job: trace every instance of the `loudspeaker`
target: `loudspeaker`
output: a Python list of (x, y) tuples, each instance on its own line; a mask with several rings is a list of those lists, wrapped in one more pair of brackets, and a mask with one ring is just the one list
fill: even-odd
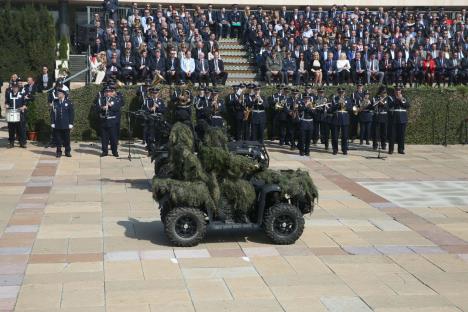
[(94, 25), (90, 24), (85, 24), (83, 25), (79, 25), (77, 28), (77, 42), (81, 45), (87, 46), (88, 44), (92, 44), (95, 42), (96, 34), (96, 28)]

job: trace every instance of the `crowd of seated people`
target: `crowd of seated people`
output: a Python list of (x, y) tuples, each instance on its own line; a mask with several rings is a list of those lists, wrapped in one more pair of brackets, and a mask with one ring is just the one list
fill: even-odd
[(334, 5), (327, 10), (320, 7), (313, 10), (310, 6), (300, 9), (296, 8), (289, 12), (285, 6), (279, 9), (265, 10), (260, 6), (254, 13), (247, 8), (248, 21), (245, 30), (246, 45), (255, 57), (260, 76), (268, 83), (276, 82), (289, 83), (308, 83), (333, 85), (347, 83), (376, 83), (408, 85), (434, 84), (468, 84), (468, 14), (465, 8), (449, 15), (442, 8), (435, 12), (420, 10), (411, 12), (407, 9), (385, 9), (381, 7), (372, 13), (369, 9), (340, 7)]
[(118, 80), (125, 84), (132, 84), (150, 79), (172, 83), (178, 83), (225, 84), (228, 75), (224, 68), (224, 63), (219, 53), (218, 39), (222, 37), (241, 36), (241, 13), (236, 8), (228, 13), (225, 8), (214, 11), (211, 5), (205, 10), (198, 6), (193, 10), (186, 10), (183, 4), (178, 10), (171, 5), (163, 9), (161, 3), (154, 8), (148, 4), (142, 9), (134, 2), (128, 16), (117, 21), (113, 19), (116, 15), (114, 10), (105, 15), (95, 14), (94, 19), (94, 24), (96, 28), (96, 36), (92, 47), (91, 66), (95, 84), (111, 78)]
[[(182, 82), (224, 84), (227, 78), (222, 58), (219, 54), (218, 38), (233, 37), (239, 38), (254, 58), (261, 78), (267, 83), (287, 83), (296, 84), (307, 83), (332, 85), (361, 82), (365, 84), (376, 83), (408, 85), (434, 84), (468, 84), (468, 14), (465, 8), (449, 14), (442, 8), (435, 11), (421, 10), (410, 11), (406, 8), (380, 8), (374, 11), (364, 8), (349, 8), (345, 6), (291, 8), (285, 6), (266, 10), (260, 6), (252, 10), (248, 5), (241, 10), (235, 4), (228, 10), (224, 7), (214, 9), (211, 4), (204, 8), (197, 5), (192, 9), (159, 4), (155, 8), (148, 4), (141, 8), (134, 2), (127, 17), (116, 21), (96, 14), (94, 23), (97, 29), (93, 52), (96, 57), (100, 55), (101, 70), (100, 77), (116, 76), (125, 83), (133, 83), (156, 77), (171, 83)], [(115, 16), (113, 11), (107, 17)]]

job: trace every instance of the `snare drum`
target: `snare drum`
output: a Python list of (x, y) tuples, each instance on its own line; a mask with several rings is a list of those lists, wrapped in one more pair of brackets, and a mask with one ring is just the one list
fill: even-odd
[(6, 113), (6, 119), (8, 123), (15, 123), (20, 122), (20, 111), (17, 109), (8, 109)]

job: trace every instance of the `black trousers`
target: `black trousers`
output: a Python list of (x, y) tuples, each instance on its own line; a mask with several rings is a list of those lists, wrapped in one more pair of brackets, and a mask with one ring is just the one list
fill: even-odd
[(313, 136), (314, 128), (314, 122), (312, 121), (301, 121), (300, 128), (300, 141), (299, 148), (302, 153), (309, 154), (310, 150), (310, 142)]
[(118, 135), (117, 123), (113, 124), (109, 124), (101, 125), (101, 136), (102, 152), (106, 154), (108, 153), (108, 146), (110, 143), (112, 153), (117, 155)]
[(333, 126), (328, 122), (327, 121), (323, 121), (321, 122), (320, 123), (320, 134), (322, 143), (324, 144), (326, 149), (328, 149), (329, 145), (329, 143), (330, 131)]
[(360, 139), (361, 145), (364, 140), (366, 141), (366, 143), (369, 142), (370, 135), (371, 129), (371, 122), (361, 122), (359, 123), (360, 131)]
[(296, 147), (297, 144), (296, 143), (298, 140), (299, 139), (298, 130), (299, 125), (298, 122), (294, 121), (288, 121), (288, 135), (291, 147)]
[(22, 145), (26, 144), (26, 123), (25, 118), (21, 117), (21, 118), (20, 122), (12, 123), (8, 123), (9, 140), (11, 144), (12, 143), (14, 142), (16, 137), (17, 137), (19, 141)]
[(358, 116), (354, 114), (350, 114), (350, 130), (349, 128), (350, 133), (349, 135), (352, 141), (358, 137), (358, 128), (359, 120)]
[(58, 129), (54, 128), (53, 131), (54, 141), (55, 139), (57, 151), (61, 151), (62, 146), (63, 147), (65, 148), (65, 152), (68, 153), (71, 151), (70, 140), (70, 129)]
[(228, 75), (228, 73), (226, 72), (221, 72), (218, 74), (217, 74), (214, 72), (212, 72), (211, 75), (211, 79), (212, 83), (214, 86), (219, 82), (221, 82), (222, 85), (225, 85)]
[(236, 141), (244, 139), (243, 138), (242, 136), (243, 132), (243, 119), (241, 118), (236, 118), (234, 119), (235, 137)]
[(405, 136), (407, 124), (406, 123), (402, 123), (400, 124), (393, 124), (392, 131), (392, 132), (389, 138), (389, 151), (393, 152), (394, 148), (395, 141), (398, 145), (398, 152), (403, 152), (405, 148)]
[(386, 149), (387, 128), (387, 123), (379, 122), (373, 122), (372, 125), (372, 132), (373, 148), (378, 148), (380, 141), (381, 147), (382, 149)]
[(259, 143), (263, 143), (264, 141), (264, 135), (265, 123), (259, 122), (261, 123), (258, 123), (252, 124), (252, 140), (254, 141), (258, 141)]
[(349, 125), (343, 126), (339, 125), (335, 125), (333, 126), (332, 127), (332, 144), (333, 152), (338, 152), (338, 139), (341, 133), (341, 149), (343, 153), (347, 153), (348, 149)]
[(316, 144), (318, 141), (320, 133), (320, 122), (316, 120), (314, 120), (313, 123), (313, 131), (312, 138), (313, 144)]
[(279, 120), (278, 119), (277, 124), (279, 128), (279, 141), (280, 145), (282, 145), (286, 143), (286, 136), (287, 132), (288, 124), (287, 120)]

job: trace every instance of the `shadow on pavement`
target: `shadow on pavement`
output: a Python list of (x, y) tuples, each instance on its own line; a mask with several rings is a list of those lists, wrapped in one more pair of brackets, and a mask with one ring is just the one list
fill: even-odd
[[(165, 235), (163, 223), (159, 220), (151, 221), (141, 221), (130, 217), (128, 220), (122, 221), (118, 221), (117, 224), (125, 228), (125, 237), (141, 240), (147, 240), (154, 244), (162, 246), (173, 247)], [(250, 242), (262, 244), (271, 245), (271, 243), (264, 233), (260, 230), (208, 230), (204, 240), (200, 243), (209, 248), (209, 244), (213, 244), (231, 242), (237, 243), (244, 242)]]
[(147, 190), (151, 192), (152, 190), (152, 184), (150, 179), (124, 179), (120, 180), (105, 178), (104, 178), (100, 181), (103, 182), (117, 183), (124, 184), (129, 184), (131, 188), (143, 190)]

